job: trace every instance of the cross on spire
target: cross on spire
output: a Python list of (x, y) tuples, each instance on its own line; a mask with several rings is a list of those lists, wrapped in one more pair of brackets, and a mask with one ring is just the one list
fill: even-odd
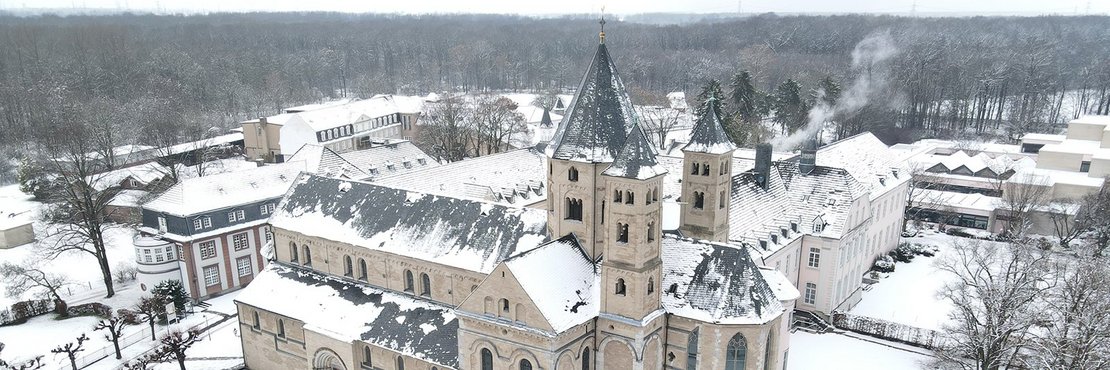
[(602, 44), (604, 44), (605, 40), (604, 26), (606, 22), (604, 16), (604, 6), (602, 6), (601, 9), (601, 17), (599, 22), (600, 26), (600, 31), (599, 36), (601, 45)]

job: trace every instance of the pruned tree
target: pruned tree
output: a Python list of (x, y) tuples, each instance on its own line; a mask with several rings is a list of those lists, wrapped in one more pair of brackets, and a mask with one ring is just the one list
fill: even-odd
[(1081, 369), (1110, 369), (1110, 266), (1105, 259), (1094, 256), (1092, 249), (1080, 247), (1068, 258), (1057, 274), (1059, 278), (1058, 287), (1046, 293), (1047, 306), (1040, 316), (1041, 328), (1035, 331), (1035, 339), (1022, 359), (1024, 368), (1060, 370)]
[(82, 333), (74, 342), (69, 342), (51, 349), (51, 353), (58, 354), (65, 354), (71, 365), (72, 370), (78, 370), (76, 363), (77, 354), (84, 351), (84, 344), (88, 339), (86, 334)]
[(445, 96), (440, 101), (426, 105), (421, 127), (416, 138), (417, 143), (439, 161), (445, 161), (452, 162), (461, 160), (470, 156), (469, 147), (475, 140), (470, 120), (473, 116), (473, 108), (465, 102), (462, 98)]
[(185, 362), (186, 358), (186, 351), (201, 339), (201, 332), (195, 329), (189, 329), (188, 331), (184, 331), (177, 330), (167, 333), (161, 337), (160, 341), (161, 345), (152, 352), (146, 355), (139, 363), (146, 364), (152, 362), (164, 362), (175, 361), (179, 364), (180, 370), (186, 370)]
[(1010, 368), (1019, 363), (1022, 349), (1030, 345), (1034, 329), (1042, 319), (1043, 296), (1056, 285), (1052, 278), (1055, 267), (1050, 258), (1050, 253), (1024, 243), (1000, 243), (977, 240), (959, 240), (952, 245), (953, 251), (949, 256), (936, 261), (936, 268), (953, 279), (941, 288), (938, 295), (952, 304), (953, 309), (949, 316), (951, 323), (943, 326), (943, 338), (935, 350), (938, 366), (970, 370), (995, 370)]
[[(0, 357), (0, 370), (36, 370), (41, 369), (46, 366), (42, 361), (43, 356), (39, 355), (27, 360), (7, 361)], [(2, 354), (5, 344), (0, 342), (0, 354)]]
[(133, 318), (125, 317), (118, 313), (114, 313), (107, 318), (101, 320), (94, 326), (93, 330), (98, 331), (103, 330), (107, 332), (105, 335), (105, 339), (111, 341), (113, 344), (116, 356), (116, 359), (121, 359), (122, 357), (119, 341), (124, 329), (132, 323)]
[(27, 293), (37, 290), (43, 295), (53, 299), (55, 306), (55, 312), (61, 315), (65, 315), (67, 306), (65, 301), (61, 296), (61, 289), (71, 283), (67, 276), (47, 272), (32, 264), (26, 263), (19, 265), (6, 262), (0, 264), (0, 273), (6, 284), (6, 294), (11, 298), (18, 298)]
[(147, 323), (150, 329), (151, 335), (151, 340), (155, 340), (155, 324), (161, 316), (165, 314), (165, 308), (166, 302), (165, 297), (156, 295), (148, 297), (144, 297), (139, 301), (133, 309), (140, 320)]

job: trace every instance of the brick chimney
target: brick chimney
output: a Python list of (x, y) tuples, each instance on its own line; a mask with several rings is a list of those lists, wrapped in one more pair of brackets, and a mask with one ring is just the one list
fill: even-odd
[(816, 158), (818, 143), (815, 133), (814, 136), (806, 140), (803, 146), (798, 164), (799, 172), (804, 175), (810, 174), (816, 166)]
[(771, 144), (767, 143), (761, 143), (756, 146), (756, 154), (754, 171), (757, 184), (763, 189), (767, 189), (767, 180), (770, 175), (770, 170), (772, 159), (772, 154), (773, 148)]

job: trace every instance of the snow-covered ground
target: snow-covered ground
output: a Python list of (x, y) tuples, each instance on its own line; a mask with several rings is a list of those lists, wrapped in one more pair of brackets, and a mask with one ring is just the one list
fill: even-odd
[(897, 263), (895, 271), (862, 293), (862, 301), (849, 312), (853, 314), (871, 317), (931, 330), (939, 330), (943, 324), (949, 321), (948, 315), (952, 309), (950, 302), (936, 295), (945, 283), (954, 280), (953, 276), (936, 268), (935, 261), (952, 253), (953, 243), (962, 238), (947, 235), (933, 230), (923, 230), (917, 237), (903, 238), (904, 242), (937, 246), (939, 250), (935, 257), (918, 256), (909, 263)]
[(924, 369), (923, 363), (927, 362), (932, 357), (925, 355), (928, 351), (862, 336), (858, 338), (844, 334), (829, 333), (825, 334), (815, 334), (799, 331), (791, 334), (789, 356), (787, 363), (789, 370), (893, 370)]

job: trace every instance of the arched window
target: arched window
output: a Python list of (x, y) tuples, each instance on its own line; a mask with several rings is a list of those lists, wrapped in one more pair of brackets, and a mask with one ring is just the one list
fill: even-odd
[(364, 280), (368, 280), (368, 271), (366, 261), (360, 257), (359, 262), (359, 279)]
[(523, 358), (520, 362), (519, 370), (532, 370), (532, 365), (529, 360)]
[(726, 161), (722, 161), (720, 164), (719, 171), (719, 175), (723, 175), (726, 173), (727, 163), (727, 159)]
[(421, 283), (422, 288), (421, 295), (426, 296), (430, 296), (431, 292), (431, 284), (429, 275), (425, 273), (421, 273)]
[(646, 232), (647, 232), (647, 241), (654, 241), (655, 239), (654, 222), (649, 222)]
[(572, 182), (577, 182), (579, 178), (579, 174), (578, 170), (574, 167), (570, 167), (568, 171), (568, 180)]
[(616, 282), (615, 290), (615, 294), (623, 296), (626, 294), (626, 286), (625, 282), (623, 278), (618, 278)]
[(693, 193), (694, 197), (694, 208), (697, 209), (704, 209), (704, 193), (702, 192), (696, 192), (696, 191)]
[(704, 176), (708, 176), (710, 171), (710, 165), (709, 167), (708, 163), (703, 163), (702, 166), (702, 171), (701, 175)]
[(620, 189), (615, 189), (614, 192), (614, 197), (613, 201), (616, 203), (619, 203), (623, 201), (623, 193)]
[(351, 257), (345, 255), (344, 258), (344, 276), (351, 277), (353, 276), (353, 263)]
[(687, 346), (687, 357), (686, 370), (697, 370), (698, 343), (699, 339), (698, 340), (699, 332), (697, 328), (689, 334)]
[(503, 298), (499, 300), (499, 304), (502, 313), (507, 315), (509, 313), (510, 309), (510, 305), (508, 300), (504, 298)]
[(253, 328), (257, 330), (260, 329), (260, 320), (259, 316), (258, 311), (254, 311), (252, 312), (253, 320)]
[(699, 164), (697, 163), (693, 163), (692, 166), (691, 174), (693, 175), (697, 175), (699, 172)]
[(771, 370), (773, 366), (771, 366), (773, 358), (773, 332), (769, 331), (767, 337), (767, 341), (765, 347), (765, 357), (764, 366), (765, 370)]
[(651, 197), (653, 202), (658, 202), (658, 188), (654, 188), (652, 192), (652, 196)]
[(410, 293), (414, 292), (414, 280), (413, 273), (409, 270), (404, 270), (404, 291)]
[(308, 245), (303, 245), (303, 249), (304, 265), (306, 265), (311, 266), (312, 262), (311, 251)]
[(404, 370), (405, 366), (404, 359), (401, 355), (396, 358), (396, 370)]
[(721, 191), (719, 195), (719, 209), (721, 209), (725, 208), (726, 198), (726, 196), (725, 191)]
[(372, 365), (372, 357), (371, 348), (368, 346), (364, 346), (363, 351), (363, 355), (362, 364), (366, 366), (367, 367), (371, 367)]
[(284, 321), (281, 319), (279, 319), (278, 322), (277, 336), (280, 338), (284, 338), (286, 336), (285, 329)]
[(628, 204), (634, 204), (634, 193), (629, 190), (630, 191), (626, 191), (625, 198), (625, 203)]
[(627, 243), (629, 239), (628, 224), (618, 223), (617, 228), (618, 226), (618, 236), (617, 241), (623, 243)]
[(291, 254), (290, 261), (293, 262), (298, 262), (299, 258), (298, 257), (298, 250), (296, 245), (294, 242), (290, 242), (290, 256)]
[(481, 369), (484, 370), (493, 370), (493, 358), (492, 353), (488, 348), (483, 348), (480, 353)]
[(590, 349), (586, 347), (583, 351), (581, 358), (582, 358), (581, 370), (591, 370)]
[(581, 221), (583, 212), (582, 209), (582, 200), (567, 197), (565, 200), (565, 219)]
[(726, 353), (725, 370), (742, 370), (745, 368), (746, 356), (746, 340), (741, 333), (737, 333), (728, 343)]
[(651, 295), (654, 291), (654, 279), (653, 277), (649, 277), (648, 281), (647, 290), (647, 294)]

